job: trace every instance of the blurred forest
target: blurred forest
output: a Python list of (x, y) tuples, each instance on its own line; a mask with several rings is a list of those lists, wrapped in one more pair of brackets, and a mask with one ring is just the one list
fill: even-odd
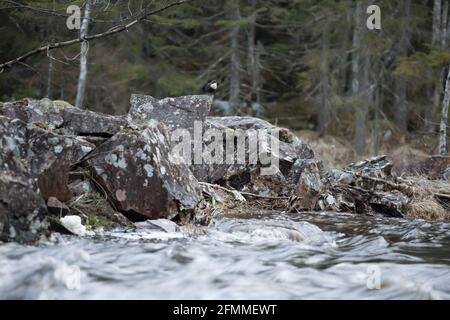
[[(214, 114), (259, 116), (273, 123), (313, 134), (315, 138), (331, 137), (351, 146), (357, 154), (375, 154), (389, 148), (407, 145), (426, 153), (437, 153), (439, 125), (446, 75), (450, 61), (450, 24), (448, 0), (321, 0), (193, 0), (149, 16), (129, 30), (85, 43), (87, 74), (85, 96), (82, 106), (91, 110), (120, 115), (128, 110), (130, 93), (142, 93), (158, 97), (197, 94), (204, 83), (215, 78), (221, 83), (214, 105)], [(82, 14), (90, 7), (85, 33), (97, 34), (132, 21), (147, 8), (153, 10), (177, 1), (154, 0), (68, 1), (0, 1), (1, 64), (39, 46), (79, 37), (80, 30), (69, 30), (66, 25), (68, 4), (80, 5)], [(0, 74), (0, 101), (6, 101), (28, 97), (62, 100), (75, 104), (80, 73), (80, 43), (35, 55)], [(373, 3), (381, 8), (381, 30), (368, 30), (366, 8)]]

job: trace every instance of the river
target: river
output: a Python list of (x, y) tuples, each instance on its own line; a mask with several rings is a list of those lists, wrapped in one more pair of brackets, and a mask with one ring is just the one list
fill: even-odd
[(142, 227), (137, 230), (116, 230), (82, 238), (57, 234), (36, 246), (26, 246), (13, 243), (0, 244), (0, 299), (450, 299), (450, 223), (361, 216), (334, 212), (291, 214), (267, 211), (244, 217), (216, 217), (209, 227), (187, 228), (168, 232)]

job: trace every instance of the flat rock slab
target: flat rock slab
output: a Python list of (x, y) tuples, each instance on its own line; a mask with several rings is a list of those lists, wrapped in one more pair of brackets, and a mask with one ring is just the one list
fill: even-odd
[(134, 221), (163, 218), (171, 219), (180, 214), (192, 214), (202, 197), (198, 183), (185, 164), (177, 164), (173, 161), (170, 151), (169, 139), (167, 128), (160, 123), (154, 121), (149, 123), (147, 128), (140, 131), (127, 129), (118, 133), (96, 149), (89, 157), (88, 163), (97, 179), (113, 200), (118, 210)]
[(161, 99), (157, 99), (151, 96), (132, 94), (130, 101), (131, 107), (128, 116), (128, 121), (129, 125), (139, 125), (144, 124), (153, 119), (161, 122), (171, 130), (182, 128), (188, 130), (193, 136), (194, 122), (197, 121), (203, 123), (211, 108), (213, 97), (208, 95), (196, 95), (176, 97), (172, 97)]
[(7, 102), (3, 104), (2, 114), (10, 118), (19, 119), (27, 123), (33, 123), (43, 128), (65, 134), (72, 135), (112, 136), (127, 124), (126, 116), (113, 116), (77, 108), (64, 101), (54, 101), (46, 98), (41, 100), (26, 99), (14, 102)]

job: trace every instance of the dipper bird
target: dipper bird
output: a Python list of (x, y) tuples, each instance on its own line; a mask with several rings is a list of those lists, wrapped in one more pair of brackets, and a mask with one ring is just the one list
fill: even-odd
[(217, 91), (218, 87), (218, 82), (215, 80), (209, 82), (203, 86), (202, 91), (206, 93), (215, 93)]

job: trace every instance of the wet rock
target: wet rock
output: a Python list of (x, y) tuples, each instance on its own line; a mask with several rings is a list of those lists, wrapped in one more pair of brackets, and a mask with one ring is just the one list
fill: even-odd
[(182, 128), (188, 129), (192, 136), (194, 133), (194, 122), (197, 121), (203, 123), (211, 108), (213, 97), (208, 95), (197, 95), (158, 99), (145, 95), (132, 94), (130, 101), (131, 107), (127, 118), (129, 125), (142, 125), (153, 119), (161, 122), (171, 130)]
[(47, 201), (47, 207), (49, 212), (56, 215), (60, 214), (65, 215), (69, 213), (69, 209), (65, 204), (60, 201), (55, 197), (49, 197), (49, 199)]
[(172, 219), (179, 215), (191, 215), (201, 199), (201, 192), (197, 182), (185, 164), (177, 164), (170, 153), (170, 141), (167, 130), (161, 123), (153, 121), (148, 123), (148, 127), (140, 131), (127, 129), (116, 134), (90, 154), (88, 162), (97, 180), (108, 193), (118, 210), (123, 213), (129, 218), (136, 221), (142, 220), (163, 218)]
[(138, 229), (152, 229), (169, 233), (173, 233), (179, 231), (179, 228), (177, 224), (170, 220), (166, 219), (158, 219), (154, 220), (149, 220), (142, 222), (136, 222), (135, 225)]

